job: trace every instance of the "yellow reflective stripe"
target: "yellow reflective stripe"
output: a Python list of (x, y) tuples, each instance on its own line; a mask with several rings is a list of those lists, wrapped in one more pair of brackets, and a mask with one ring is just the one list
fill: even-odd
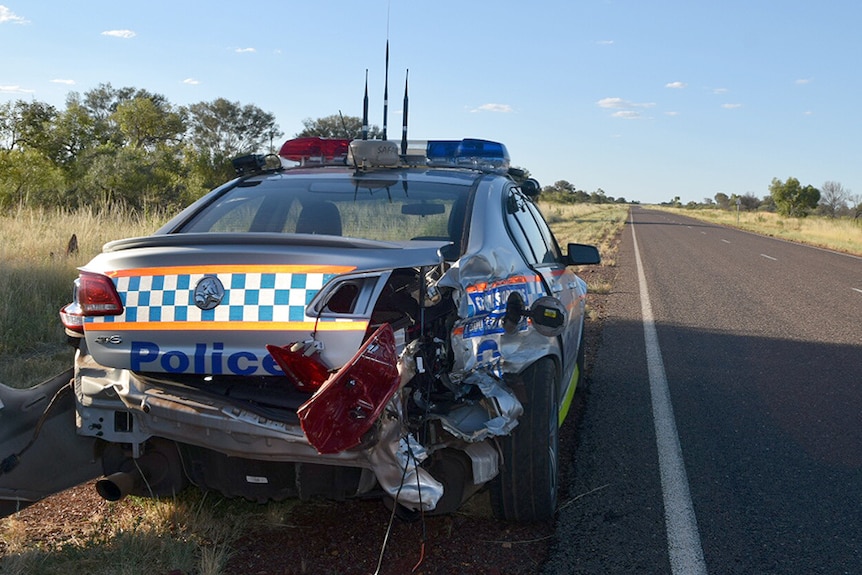
[(565, 419), (571, 406), (576, 389), (579, 375), (579, 368), (576, 364), (574, 372), (559, 411), (558, 426), (562, 426)]

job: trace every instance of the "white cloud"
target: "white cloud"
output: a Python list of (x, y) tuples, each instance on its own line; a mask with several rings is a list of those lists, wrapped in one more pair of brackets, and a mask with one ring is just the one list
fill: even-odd
[(597, 103), (598, 106), (604, 108), (620, 108), (625, 107), (625, 102), (623, 99), (616, 97), (609, 97), (599, 100)]
[(669, 111), (664, 113), (666, 116), (675, 117), (679, 115), (679, 112), (675, 111)]
[(256, 49), (251, 47), (247, 47), (249, 48), (237, 48), (234, 52), (241, 53), (252, 53), (256, 52)]
[(730, 91), (726, 88), (714, 88), (712, 91), (713, 94), (719, 95), (724, 94), (729, 92)]
[(74, 85), (75, 81), (71, 79), (52, 79), (51, 82), (52, 83), (62, 84), (67, 85)]
[(668, 83), (664, 86), (667, 88), (676, 89), (683, 89), (687, 87), (687, 84), (683, 82), (679, 81), (676, 81)]
[(741, 108), (743, 104), (735, 103), (727, 103), (722, 105), (722, 108), (727, 109), (734, 109)]
[(199, 85), (200, 81), (196, 79), (192, 78), (187, 78), (182, 81), (183, 84), (192, 85)]
[(611, 116), (616, 118), (627, 119), (638, 119), (642, 117), (641, 113), (637, 111), (633, 110), (621, 110), (614, 112)]
[(135, 37), (137, 35), (134, 31), (126, 29), (120, 30), (113, 30), (103, 31), (101, 34), (105, 36), (115, 37), (119, 38), (128, 39)]
[(617, 97), (610, 97), (601, 99), (597, 103), (598, 106), (605, 109), (618, 110), (611, 114), (612, 117), (626, 119), (634, 119), (642, 117), (640, 110), (654, 107), (656, 103), (639, 103), (633, 102)]
[(0, 93), (15, 94), (31, 94), (35, 92), (35, 90), (22, 88), (21, 86), (15, 85), (0, 85)]
[(602, 45), (613, 45), (615, 41), (611, 40), (601, 40), (597, 42), (597, 44)]
[(796, 85), (805, 85), (811, 83), (813, 80), (809, 78), (807, 79), (797, 79), (795, 82)]
[(505, 104), (487, 103), (480, 106), (470, 111), (473, 112), (483, 112), (506, 113), (511, 113), (515, 110), (509, 105)]
[(17, 24), (26, 24), (30, 22), (24, 18), (19, 16), (14, 13), (7, 7), (3, 5), (0, 5), (0, 23), (4, 23), (9, 22)]

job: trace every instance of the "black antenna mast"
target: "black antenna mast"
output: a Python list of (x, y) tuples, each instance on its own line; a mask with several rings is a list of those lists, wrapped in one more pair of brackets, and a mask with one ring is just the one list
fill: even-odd
[(387, 37), (386, 47), (385, 66), (385, 75), (384, 98), (383, 120), (382, 139), (387, 140), (387, 129), (388, 107), (388, 81), (389, 59), (389, 41)]
[(369, 105), (368, 96), (368, 69), (366, 69), (365, 86), (365, 91), (363, 103), (362, 133), (362, 140), (367, 140), (369, 128), (368, 123), (368, 103)]
[(408, 85), (409, 69), (407, 69), (405, 76), (405, 84), (403, 105), (402, 128), (401, 151), (401, 155), (406, 155), (408, 143), (407, 139), (408, 123)]

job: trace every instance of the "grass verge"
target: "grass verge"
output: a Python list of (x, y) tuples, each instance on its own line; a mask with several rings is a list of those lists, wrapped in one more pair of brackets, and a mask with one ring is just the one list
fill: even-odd
[(676, 208), (665, 206), (643, 206), (653, 209), (667, 211), (709, 222), (741, 229), (763, 235), (862, 256), (862, 220), (853, 220), (845, 218), (828, 218), (821, 216), (811, 216), (804, 218), (791, 218), (768, 212), (737, 212), (718, 209), (698, 209)]

